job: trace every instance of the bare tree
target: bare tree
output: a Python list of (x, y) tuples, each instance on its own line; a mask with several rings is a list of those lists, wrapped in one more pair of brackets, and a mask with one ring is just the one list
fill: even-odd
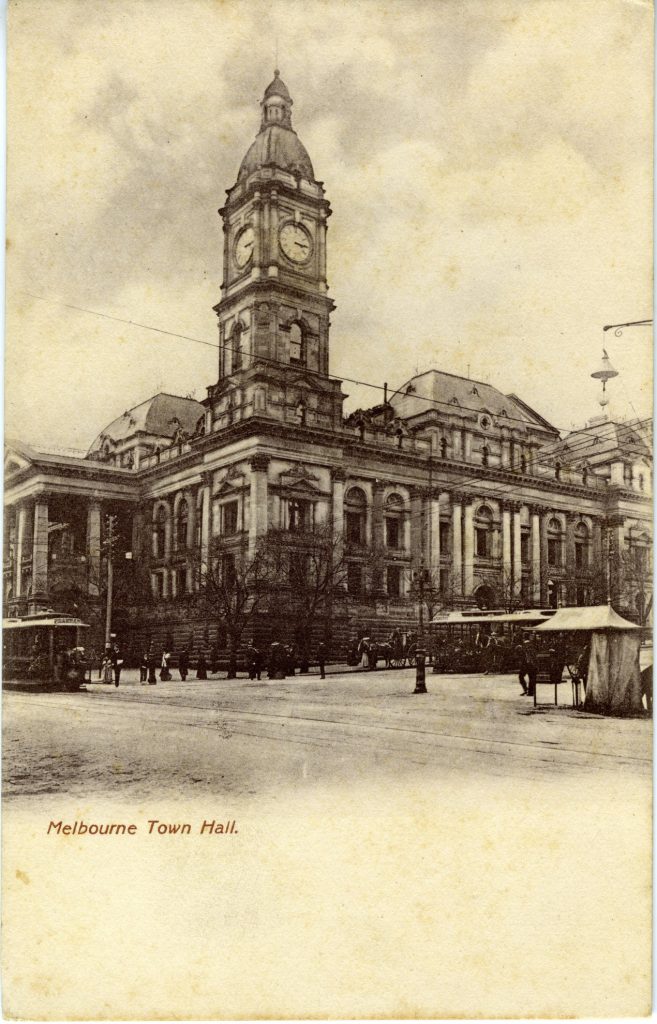
[(266, 542), (261, 542), (251, 557), (243, 548), (228, 547), (218, 538), (212, 545), (207, 561), (197, 562), (195, 572), (199, 600), (209, 615), (221, 619), (225, 626), (229, 653), (228, 678), (235, 678), (237, 673), (237, 654), (245, 630), (256, 614), (268, 601), (272, 580), (272, 563)]
[(323, 617), (325, 641), (330, 638), (335, 594), (343, 591), (346, 581), (346, 567), (342, 535), (335, 535), (330, 525), (320, 525), (306, 532), (270, 531), (266, 539), (266, 550), (269, 567), (268, 574), (277, 610), (281, 616), (294, 623), (294, 636), (299, 649), (302, 671), (307, 671), (310, 659), (310, 650), (314, 628), (318, 618)]

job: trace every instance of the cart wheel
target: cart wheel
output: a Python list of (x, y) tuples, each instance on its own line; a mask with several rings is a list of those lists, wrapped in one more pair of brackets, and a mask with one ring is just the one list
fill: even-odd
[(404, 667), (405, 658), (393, 657), (390, 662), (392, 667), (396, 668), (400, 668)]

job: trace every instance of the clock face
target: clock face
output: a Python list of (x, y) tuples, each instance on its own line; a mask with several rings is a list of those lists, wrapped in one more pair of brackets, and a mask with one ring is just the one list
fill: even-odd
[(290, 222), (283, 225), (279, 236), (282, 252), (293, 262), (299, 264), (307, 262), (311, 257), (313, 250), (312, 238), (309, 232), (299, 224)]
[(240, 269), (246, 266), (252, 256), (255, 237), (253, 227), (249, 225), (244, 228), (238, 235), (234, 245), (234, 259), (236, 264)]

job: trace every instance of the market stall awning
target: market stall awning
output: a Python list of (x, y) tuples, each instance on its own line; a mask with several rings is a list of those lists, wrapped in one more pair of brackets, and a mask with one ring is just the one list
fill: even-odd
[(536, 631), (570, 631), (574, 630), (591, 631), (624, 630), (640, 630), (640, 627), (623, 618), (608, 604), (596, 606), (564, 608), (558, 609), (551, 619), (535, 627)]

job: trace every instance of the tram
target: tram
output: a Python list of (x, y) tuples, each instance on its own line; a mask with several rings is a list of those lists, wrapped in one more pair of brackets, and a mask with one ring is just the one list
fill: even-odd
[(83, 643), (84, 631), (90, 626), (74, 616), (49, 611), (3, 620), (3, 685), (10, 688), (43, 689), (50, 688), (70, 690), (77, 690), (84, 681), (87, 665)]
[(555, 614), (556, 608), (542, 609), (524, 609), (516, 611), (474, 609), (441, 613), (434, 617), (429, 627), (431, 659), (435, 672), (479, 672), (489, 668), (502, 673), (513, 671), (515, 667), (515, 647), (520, 641), (520, 631), (540, 625)]

